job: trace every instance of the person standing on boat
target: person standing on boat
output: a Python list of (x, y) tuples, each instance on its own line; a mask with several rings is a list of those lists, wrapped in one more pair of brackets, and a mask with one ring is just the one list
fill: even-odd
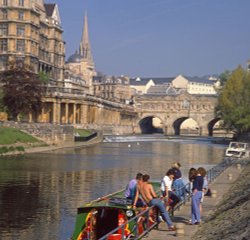
[(150, 178), (150, 176), (146, 174), (144, 176), (143, 174), (143, 179), (142, 183), (138, 184), (137, 187), (136, 195), (133, 208), (134, 206), (135, 208), (139, 195), (140, 194), (142, 198), (149, 207), (153, 206), (157, 207), (160, 212), (161, 216), (168, 226), (168, 229), (171, 230), (175, 230), (171, 219), (168, 212), (167, 212), (165, 207), (161, 200), (162, 199), (157, 198), (157, 196), (153, 188), (152, 183), (151, 185), (148, 181)]
[[(137, 186), (138, 182), (142, 181), (143, 174), (141, 173), (137, 173), (136, 177), (134, 179), (130, 180), (130, 181), (126, 187), (125, 192), (125, 197), (130, 200), (131, 200), (132, 204), (133, 204), (135, 199), (137, 188)], [(139, 199), (136, 206), (138, 207), (142, 207), (144, 204), (141, 199)]]

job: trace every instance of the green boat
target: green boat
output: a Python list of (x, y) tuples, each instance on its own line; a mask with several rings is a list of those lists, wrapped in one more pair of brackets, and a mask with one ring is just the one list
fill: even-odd
[[(140, 235), (147, 228), (156, 223), (156, 213), (155, 209), (151, 210), (147, 218), (140, 214), (147, 209), (145, 208), (132, 208), (132, 204), (131, 200), (124, 198), (124, 189), (93, 201), (78, 208), (77, 211), (77, 216), (73, 235), (71, 239), (74, 240), (96, 240), (104, 238), (104, 239), (111, 240), (126, 239), (132, 239), (136, 235)], [(150, 182), (153, 186), (156, 193), (160, 193), (160, 182)], [(117, 231), (112, 233), (117, 227)], [(119, 228), (122, 225), (126, 227)], [(108, 234), (112, 232), (110, 235)]]

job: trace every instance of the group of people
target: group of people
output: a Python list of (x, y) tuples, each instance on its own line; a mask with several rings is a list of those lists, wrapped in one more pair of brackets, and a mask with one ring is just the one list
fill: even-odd
[[(169, 215), (169, 211), (174, 208), (177, 203), (183, 200), (187, 191), (185, 184), (182, 178), (182, 174), (180, 169), (181, 165), (180, 163), (174, 163), (170, 169), (166, 173), (161, 182), (161, 196), (157, 196), (152, 185), (149, 181), (150, 177), (148, 174), (137, 173), (136, 177), (129, 182), (126, 188), (125, 193), (125, 197), (132, 201), (133, 208), (140, 207), (148, 206), (149, 207), (153, 206), (157, 207), (163, 220), (165, 221), (167, 225), (169, 230), (175, 230), (173, 223)], [(192, 186), (191, 220), (188, 224), (200, 224), (201, 212), (201, 204), (203, 200), (205, 190), (207, 189), (206, 170), (201, 167), (197, 169), (193, 168), (189, 169), (189, 180)]]

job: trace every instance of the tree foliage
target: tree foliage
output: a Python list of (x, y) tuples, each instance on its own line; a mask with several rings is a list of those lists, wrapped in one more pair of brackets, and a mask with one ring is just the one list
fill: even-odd
[(6, 107), (8, 112), (15, 121), (20, 113), (24, 114), (28, 114), (30, 112), (36, 114), (40, 113), (42, 108), (42, 98), (44, 95), (46, 90), (43, 81), (39, 77), (37, 73), (31, 72), (27, 66), (22, 66), (14, 65), (7, 70), (0, 73), (0, 82), (2, 86), (2, 91), (3, 95), (2, 100), (2, 104)]
[(221, 86), (224, 86), (229, 78), (231, 74), (231, 71), (227, 70), (225, 71), (219, 75), (220, 82)]
[(239, 134), (250, 131), (250, 74), (246, 71), (240, 66), (233, 71), (229, 76), (219, 96), (219, 103), (217, 109), (217, 113), (221, 118), (224, 122), (225, 126), (233, 129)]

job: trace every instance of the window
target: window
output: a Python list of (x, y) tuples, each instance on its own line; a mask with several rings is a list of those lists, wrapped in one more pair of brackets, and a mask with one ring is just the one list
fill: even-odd
[(24, 0), (19, 0), (19, 6), (24, 6)]
[(7, 39), (1, 39), (0, 42), (0, 52), (6, 52), (8, 49), (7, 43)]
[(8, 24), (7, 23), (4, 23), (0, 24), (0, 35), (6, 35), (4, 36), (8, 35)]
[(21, 20), (25, 19), (24, 18), (24, 12), (23, 11), (19, 11), (18, 15), (18, 19)]
[(0, 69), (5, 68), (7, 65), (7, 56), (0, 56)]
[(18, 39), (16, 43), (16, 51), (19, 52), (25, 52), (25, 40), (19, 39)]
[(25, 26), (23, 25), (17, 25), (17, 36), (25, 36)]
[(1, 19), (5, 20), (8, 19), (7, 9), (6, 11), (6, 9), (2, 9), (1, 12)]
[(16, 62), (17, 66), (22, 67), (24, 66), (25, 57), (16, 57)]
[(6, 6), (8, 5), (8, 0), (3, 0), (3, 5)]
[(30, 64), (32, 68), (33, 71), (37, 72), (38, 70), (38, 60), (36, 58), (32, 57), (30, 59)]

